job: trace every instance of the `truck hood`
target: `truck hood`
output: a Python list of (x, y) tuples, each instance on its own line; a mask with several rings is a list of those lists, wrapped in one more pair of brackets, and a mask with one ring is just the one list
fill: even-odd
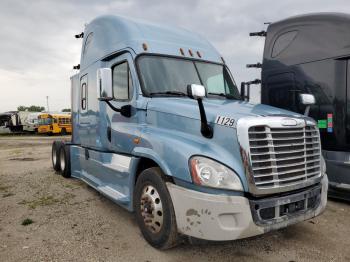
[[(289, 111), (266, 105), (260, 104), (255, 105), (250, 103), (238, 100), (218, 99), (205, 99), (203, 102), (207, 117), (208, 122), (212, 122), (213, 123), (218, 115), (234, 118), (236, 121), (242, 117), (253, 116), (283, 115), (291, 117), (301, 117), (302, 115)], [(158, 97), (150, 99), (146, 109), (148, 110), (165, 113), (200, 120), (199, 108), (197, 101), (189, 98)]]

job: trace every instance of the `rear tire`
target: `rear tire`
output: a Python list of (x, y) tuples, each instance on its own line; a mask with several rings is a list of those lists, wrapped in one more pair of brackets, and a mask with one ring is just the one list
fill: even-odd
[(170, 195), (168, 191), (164, 180), (163, 179), (164, 175), (160, 168), (156, 167), (152, 167), (145, 170), (141, 173), (137, 180), (134, 193), (134, 207), (137, 222), (144, 237), (151, 246), (161, 249), (168, 249), (177, 245), (178, 243), (178, 234), (174, 209)]
[(51, 155), (52, 159), (52, 163), (53, 169), (57, 172), (61, 171), (60, 170), (60, 158), (59, 160), (60, 154), (60, 148), (61, 148), (63, 143), (60, 141), (54, 141), (52, 144), (52, 153)]
[(60, 149), (59, 154), (60, 157), (59, 158), (60, 168), (62, 176), (66, 178), (70, 178), (71, 176), (71, 172), (70, 153), (70, 147), (67, 145), (63, 144)]

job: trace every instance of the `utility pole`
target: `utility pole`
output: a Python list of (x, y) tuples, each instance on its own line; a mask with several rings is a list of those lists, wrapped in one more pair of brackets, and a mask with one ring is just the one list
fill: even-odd
[(49, 101), (48, 103), (49, 96), (46, 96), (47, 104), (47, 111), (49, 114)]

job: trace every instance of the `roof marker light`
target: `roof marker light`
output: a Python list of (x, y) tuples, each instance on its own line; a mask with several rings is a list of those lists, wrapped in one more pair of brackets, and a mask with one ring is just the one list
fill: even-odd
[(202, 57), (199, 51), (196, 52), (198, 57), (201, 58)]
[(191, 49), (188, 50), (190, 56), (193, 57), (193, 53)]
[(185, 56), (184, 50), (182, 48), (178, 49), (180, 50), (181, 55)]
[(143, 43), (142, 46), (144, 51), (147, 51), (148, 49), (148, 47), (146, 43)]

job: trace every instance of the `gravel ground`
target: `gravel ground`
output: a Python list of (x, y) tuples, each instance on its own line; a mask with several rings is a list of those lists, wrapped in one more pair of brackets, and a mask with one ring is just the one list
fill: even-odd
[[(55, 174), (51, 167), (51, 141), (58, 138), (27, 136), (0, 136), (0, 261), (280, 261), (350, 261), (350, 203), (329, 200), (326, 211), (319, 217), (284, 229), (248, 239), (219, 243), (184, 244), (167, 251), (159, 251), (149, 246), (143, 238), (137, 226), (134, 216), (96, 192), (83, 183), (74, 179), (66, 179)], [(21, 225), (25, 221), (29, 225)]]

